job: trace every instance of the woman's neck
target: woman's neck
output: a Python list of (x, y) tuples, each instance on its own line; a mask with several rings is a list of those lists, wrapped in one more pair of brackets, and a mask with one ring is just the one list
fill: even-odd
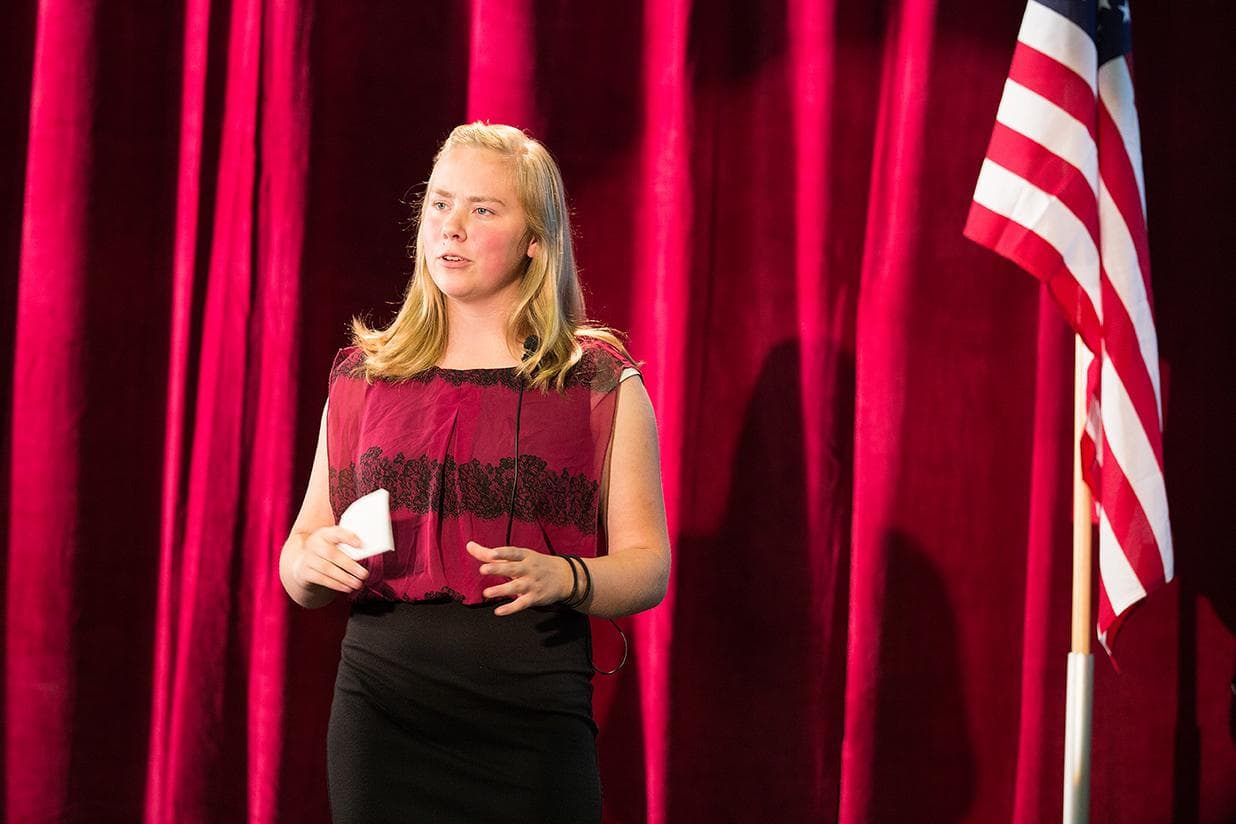
[(446, 349), (438, 363), (441, 368), (463, 369), (515, 366), (519, 362), (518, 345), (508, 339), (508, 321), (509, 311), (504, 307), (476, 307), (447, 300), (448, 337)]

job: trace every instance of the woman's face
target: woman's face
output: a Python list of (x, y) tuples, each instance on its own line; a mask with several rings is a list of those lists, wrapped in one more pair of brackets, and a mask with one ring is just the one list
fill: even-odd
[(440, 291), (449, 298), (462, 302), (475, 303), (514, 298), (525, 259), (534, 255), (537, 242), (528, 238), (528, 226), (515, 186), (510, 160), (488, 149), (456, 146), (443, 154), (432, 172), (419, 232), (430, 275)]

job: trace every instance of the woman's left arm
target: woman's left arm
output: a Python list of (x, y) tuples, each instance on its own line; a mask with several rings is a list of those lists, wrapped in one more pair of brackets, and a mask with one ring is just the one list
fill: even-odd
[[(617, 390), (617, 405), (601, 501), (608, 535), (608, 555), (584, 559), (592, 580), (591, 594), (576, 610), (600, 617), (617, 617), (637, 613), (657, 605), (666, 593), (670, 568), (670, 550), (662, 488), (656, 419), (643, 380), (632, 377), (622, 382)], [(495, 609), (495, 614), (505, 615), (528, 607), (556, 602), (568, 596), (572, 582), (568, 561), (525, 549), (510, 547), (486, 548), (470, 542), (467, 550), (482, 563), (481, 573), (509, 576), (513, 580), (486, 590), (485, 597), (510, 597), (516, 599)], [(578, 583), (582, 591), (584, 584), (582, 572)]]
[(599, 617), (616, 617), (646, 610), (659, 604), (666, 593), (671, 562), (660, 466), (657, 425), (650, 398), (641, 378), (633, 377), (620, 383), (607, 469), (608, 484), (602, 486), (602, 504), (608, 539), (608, 555), (585, 559), (593, 583), (591, 596), (577, 609)]

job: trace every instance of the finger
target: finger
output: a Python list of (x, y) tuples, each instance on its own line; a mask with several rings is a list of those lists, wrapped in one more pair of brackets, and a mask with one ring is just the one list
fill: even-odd
[(344, 543), (352, 546), (358, 548), (362, 547), (363, 542), (356, 533), (340, 526), (334, 526), (322, 531), (324, 536), (333, 544)]
[(483, 597), (488, 598), (515, 598), (527, 592), (529, 588), (523, 579), (514, 579), (506, 583), (486, 588), (482, 593)]
[(312, 584), (340, 592), (347, 593), (355, 591), (360, 586), (354, 586), (311, 566), (306, 566), (302, 576), (306, 582)]
[(310, 567), (326, 577), (339, 582), (353, 590), (363, 586), (363, 578), (369, 576), (366, 570), (364, 576), (354, 575), (343, 567), (325, 559), (313, 559), (310, 563)]
[(305, 577), (305, 581), (310, 584), (342, 593), (349, 594), (355, 591), (353, 588), (327, 577), (313, 571), (310, 571)]
[(342, 538), (353, 534), (346, 531), (337, 536), (333, 533), (334, 528), (327, 528), (314, 533), (306, 544), (306, 549), (315, 555), (344, 567), (348, 568), (357, 562), (348, 555), (344, 548), (351, 549), (359, 549), (361, 541), (353, 535), (356, 545)]
[(323, 560), (313, 566), (323, 575), (339, 582), (350, 589), (355, 590), (360, 589), (364, 584), (363, 577), (355, 575), (344, 568), (327, 560)]
[(331, 545), (329, 552), (322, 556), (325, 560), (351, 575), (363, 580), (369, 577), (369, 570), (336, 545)]
[(512, 578), (518, 577), (525, 572), (522, 564), (518, 562), (491, 562), (480, 565), (479, 571), (483, 575), (494, 575)]
[(342, 552), (343, 558), (336, 561), (336, 565), (351, 575), (362, 581), (366, 580), (370, 575), (369, 570), (357, 561), (353, 559)]
[(504, 604), (495, 609), (494, 614), (498, 616), (507, 616), (523, 610), (533, 605), (533, 596), (525, 594), (506, 604)]
[(363, 542), (354, 532), (334, 525), (320, 530), (313, 536), (317, 539), (310, 542), (310, 547), (316, 555), (357, 577), (363, 579), (369, 576), (368, 570), (355, 559), (350, 556), (342, 547), (359, 548)]
[(486, 547), (470, 540), (465, 545), (465, 549), (474, 557), (482, 561), (493, 561), (497, 560), (518, 561), (524, 559), (529, 551), (520, 547), (505, 546), (497, 547)]
[(501, 560), (518, 561), (523, 559), (528, 551), (520, 547), (506, 546), (492, 548), (492, 558), (496, 560)]

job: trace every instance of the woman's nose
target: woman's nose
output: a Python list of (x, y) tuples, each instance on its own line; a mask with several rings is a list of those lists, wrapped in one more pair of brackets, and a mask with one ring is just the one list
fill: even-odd
[(461, 216), (456, 210), (451, 210), (446, 216), (443, 222), (442, 227), (443, 236), (447, 238), (461, 239), (466, 236), (465, 227)]

